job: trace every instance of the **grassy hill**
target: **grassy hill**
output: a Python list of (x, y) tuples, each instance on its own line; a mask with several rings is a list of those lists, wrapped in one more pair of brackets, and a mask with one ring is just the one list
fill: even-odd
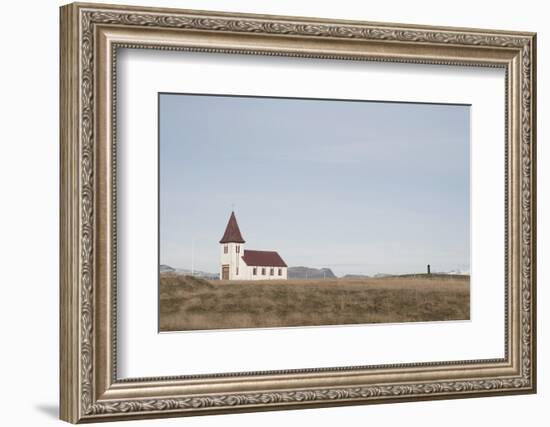
[(325, 325), (406, 322), (419, 321), (468, 320), (470, 310), (469, 276), (451, 275), (422, 275), (394, 276), (379, 278), (337, 278), (322, 280), (252, 281), (209, 281), (199, 278), (163, 272), (160, 279), (160, 330), (164, 331)]

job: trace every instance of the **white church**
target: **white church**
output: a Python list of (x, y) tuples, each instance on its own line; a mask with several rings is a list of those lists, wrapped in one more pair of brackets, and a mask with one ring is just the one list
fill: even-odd
[(220, 241), (221, 258), (220, 273), (220, 280), (287, 280), (287, 265), (278, 253), (274, 251), (244, 250), (245, 241), (241, 234), (234, 212), (232, 212), (223, 236)]

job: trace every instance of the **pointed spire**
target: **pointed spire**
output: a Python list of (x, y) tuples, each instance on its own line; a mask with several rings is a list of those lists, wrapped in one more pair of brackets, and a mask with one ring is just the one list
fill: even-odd
[(246, 243), (242, 236), (235, 216), (234, 212), (232, 211), (225, 231), (223, 236), (220, 241), (220, 243)]

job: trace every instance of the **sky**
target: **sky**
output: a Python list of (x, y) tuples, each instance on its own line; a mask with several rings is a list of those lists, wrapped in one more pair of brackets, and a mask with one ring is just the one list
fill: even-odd
[(220, 252), (219, 242), (233, 209), (248, 249), (277, 251), (289, 266), (327, 267), (340, 277), (346, 274), (398, 274), (424, 272), (430, 263), (433, 271), (470, 270), (470, 107), (466, 105), (429, 104), (172, 94), (159, 94), (159, 163), (160, 263), (177, 267), (218, 273)]

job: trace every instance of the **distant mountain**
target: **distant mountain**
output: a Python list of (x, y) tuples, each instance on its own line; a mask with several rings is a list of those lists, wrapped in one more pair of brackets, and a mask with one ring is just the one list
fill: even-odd
[(295, 267), (289, 267), (287, 273), (289, 279), (327, 279), (336, 278), (336, 277), (330, 268), (320, 268), (320, 269), (301, 266)]
[(342, 277), (345, 279), (356, 279), (369, 278), (372, 276), (361, 274), (347, 274)]
[[(288, 279), (333, 279), (337, 278), (330, 268), (313, 268), (302, 266), (288, 267)], [(159, 269), (161, 274), (165, 273), (169, 273), (181, 275), (193, 275), (195, 277), (211, 280), (218, 280), (220, 274), (195, 270), (192, 274), (190, 269), (175, 268), (165, 264), (160, 264)], [(373, 277), (371, 278), (382, 278), (392, 276), (401, 276), (383, 273), (378, 273), (371, 276), (362, 274), (347, 274), (343, 276), (343, 278), (350, 279), (356, 278), (356, 279)], [(457, 269), (445, 272), (432, 272), (432, 275), (469, 275), (470, 273), (468, 269), (460, 270)], [(410, 276), (416, 274), (406, 274), (405, 276)], [(423, 275), (426, 273), (415, 273)]]
[(175, 271), (175, 269), (167, 265), (163, 264), (162, 263), (159, 267), (160, 273), (176, 272)]
[(182, 275), (187, 275), (206, 279), (213, 280), (219, 279), (219, 274), (195, 270), (193, 272), (189, 269), (175, 268), (165, 264), (160, 264), (159, 269), (160, 273), (172, 273)]
[(392, 276), (391, 274), (382, 273), (378, 273), (373, 276), (373, 277), (380, 278)]
[[(377, 273), (371, 276), (362, 274), (347, 274), (342, 277), (346, 279), (361, 278), (375, 278), (398, 277), (428, 276), (428, 273), (417, 273), (395, 274)], [(431, 276), (458, 275), (468, 275), (470, 274), (469, 270), (452, 270), (450, 271), (432, 271)]]

